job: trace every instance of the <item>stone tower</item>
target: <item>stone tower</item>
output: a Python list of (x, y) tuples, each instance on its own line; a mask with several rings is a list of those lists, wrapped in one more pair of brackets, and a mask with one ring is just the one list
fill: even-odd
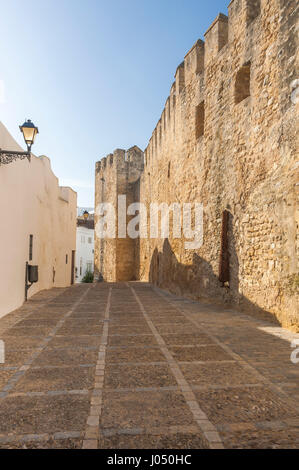
[[(95, 230), (97, 233), (97, 225), (99, 220), (98, 211), (100, 203), (111, 203), (116, 210), (115, 227), (115, 238), (108, 238), (102, 239), (96, 236), (95, 243), (95, 273), (96, 279), (102, 278), (106, 281), (110, 282), (135, 280), (138, 275), (136, 272), (136, 261), (138, 240), (134, 240), (128, 237), (126, 233), (120, 233), (119, 228), (120, 221), (118, 217), (118, 212), (122, 214), (121, 217), (126, 217), (125, 227), (129, 221), (129, 217), (124, 215), (127, 211), (127, 207), (131, 204), (140, 200), (139, 189), (139, 180), (144, 168), (144, 154), (136, 145), (127, 151), (120, 149), (115, 150), (113, 154), (108, 155), (107, 157), (96, 163), (95, 192)], [(118, 196), (126, 196), (126, 209), (121, 211), (121, 207), (118, 207)]]

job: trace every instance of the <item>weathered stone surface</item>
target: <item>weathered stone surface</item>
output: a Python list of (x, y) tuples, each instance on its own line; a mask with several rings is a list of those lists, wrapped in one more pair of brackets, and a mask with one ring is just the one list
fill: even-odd
[[(297, 96), (296, 23), (298, 5), (295, 0), (283, 0), (276, 2), (249, 0), (235, 0), (230, 3), (228, 19), (220, 14), (205, 35), (205, 43), (198, 41), (188, 53), (179, 68), (163, 113), (144, 154), (145, 168), (138, 149), (130, 161), (124, 151), (115, 151), (112, 164), (111, 156), (97, 163), (96, 180), (96, 201), (116, 202), (118, 194), (127, 194), (127, 202), (140, 201), (149, 208), (150, 203), (198, 202), (204, 204), (204, 244), (199, 250), (189, 251), (184, 248), (185, 239), (137, 239), (96, 240), (96, 269), (109, 281), (138, 279), (151, 282), (178, 295), (182, 295), (199, 300), (210, 299), (236, 305), (241, 309), (271, 318), (287, 328), (299, 331), (298, 298), (298, 214), (296, 208), (298, 193), (298, 165), (296, 161), (296, 134), (298, 102)], [(229, 282), (222, 285), (219, 278), (219, 266), (221, 250), (222, 216), (225, 210), (229, 212), (228, 230)]]

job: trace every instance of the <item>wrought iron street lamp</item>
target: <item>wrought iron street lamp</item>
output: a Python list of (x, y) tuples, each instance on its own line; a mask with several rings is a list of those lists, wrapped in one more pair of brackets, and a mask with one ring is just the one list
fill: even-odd
[(34, 143), (36, 135), (39, 133), (38, 128), (30, 121), (32, 120), (27, 120), (20, 128), (27, 146), (27, 152), (13, 151), (0, 149), (0, 164), (8, 164), (18, 159), (22, 160), (27, 157), (30, 162), (31, 152), (31, 148)]
[(31, 148), (34, 143), (36, 135), (39, 133), (38, 128), (33, 124), (31, 120), (27, 120), (21, 127), (20, 125), (20, 130), (23, 134), (24, 139), (27, 146), (27, 149), (29, 153), (31, 152)]

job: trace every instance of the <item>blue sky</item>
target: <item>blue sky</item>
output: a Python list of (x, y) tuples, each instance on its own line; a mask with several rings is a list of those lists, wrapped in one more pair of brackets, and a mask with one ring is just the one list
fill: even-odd
[[(78, 206), (94, 206), (94, 164), (116, 148), (129, 148), (135, 144), (144, 149), (161, 114), (173, 80), (176, 68), (197, 39), (201, 38), (219, 12), (227, 14), (228, 0), (112, 0), (0, 0), (0, 81), (0, 120), (5, 124), (12, 135), (22, 144), (22, 137), (17, 126), (28, 117), (39, 127), (40, 133), (32, 151), (37, 155), (44, 154), (51, 158), (52, 168), (62, 184), (71, 185), (78, 193)], [(4, 83), (4, 100), (1, 94)]]

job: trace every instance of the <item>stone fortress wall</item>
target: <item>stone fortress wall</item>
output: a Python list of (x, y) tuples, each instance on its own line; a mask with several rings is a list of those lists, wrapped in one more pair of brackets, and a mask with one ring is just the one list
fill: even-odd
[[(139, 201), (149, 207), (150, 203), (199, 202), (204, 204), (204, 244), (198, 251), (185, 250), (185, 239), (123, 239), (96, 241), (96, 268), (106, 280), (135, 280), (149, 281), (174, 293), (199, 300), (211, 299), (236, 306), (240, 309), (274, 319), (282, 325), (297, 330), (299, 326), (298, 301), (298, 162), (296, 164), (298, 99), (298, 65), (296, 24), (298, 16), (298, 6), (296, 0), (232, 0), (228, 7), (228, 17), (222, 14), (218, 16), (205, 34), (205, 42), (198, 40), (177, 69), (169, 98), (142, 158), (142, 152), (135, 147), (132, 161), (127, 157), (132, 151), (116, 151), (114, 155), (96, 164), (96, 204), (103, 200), (117, 202), (117, 194), (127, 194), (130, 201)], [(100, 179), (105, 179), (105, 190)]]

